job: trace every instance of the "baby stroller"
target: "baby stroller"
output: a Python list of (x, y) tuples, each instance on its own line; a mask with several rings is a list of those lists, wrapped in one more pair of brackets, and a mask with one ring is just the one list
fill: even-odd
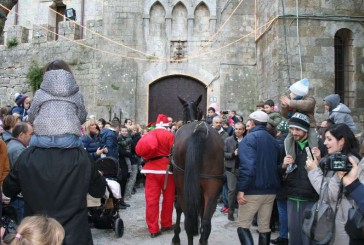
[(113, 229), (117, 237), (122, 237), (124, 233), (124, 224), (122, 219), (120, 218), (118, 209), (117, 204), (120, 198), (120, 186), (118, 182), (118, 177), (120, 172), (119, 165), (118, 161), (111, 157), (105, 157), (97, 160), (96, 165), (99, 171), (103, 173), (103, 175), (108, 182), (107, 187), (109, 198), (102, 198), (102, 206), (95, 208), (89, 208), (89, 219), (93, 224), (95, 228), (100, 229)]

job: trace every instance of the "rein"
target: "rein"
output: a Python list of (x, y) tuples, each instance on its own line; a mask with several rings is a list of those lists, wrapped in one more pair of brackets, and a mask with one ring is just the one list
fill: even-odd
[[(205, 174), (201, 173), (200, 176), (201, 178), (206, 179), (224, 179), (225, 177), (225, 173), (218, 175)], [(171, 166), (172, 164), (173, 170), (178, 170), (176, 171), (184, 173), (185, 170), (177, 165), (175, 163), (173, 160), (172, 156), (171, 158), (170, 162)]]

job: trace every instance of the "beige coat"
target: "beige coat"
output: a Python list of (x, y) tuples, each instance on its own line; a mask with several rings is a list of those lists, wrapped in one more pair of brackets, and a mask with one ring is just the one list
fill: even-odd
[[(349, 245), (350, 239), (348, 235), (345, 231), (345, 225), (347, 221), (348, 217), (348, 210), (353, 206), (354, 202), (353, 200), (349, 199), (343, 194), (341, 203), (338, 208), (336, 219), (335, 234), (335, 240), (333, 245)], [(331, 176), (325, 178), (325, 184), (328, 188), (328, 200), (324, 200), (329, 202), (333, 210), (335, 210), (338, 194), (340, 187), (340, 178), (333, 172), (329, 172), (327, 176)], [(313, 187), (315, 188), (316, 192), (320, 194), (320, 190), (321, 182), (323, 176), (323, 172), (320, 168), (316, 168), (308, 172), (308, 176)], [(359, 164), (361, 169), (358, 176), (360, 181), (364, 184), (364, 157)]]

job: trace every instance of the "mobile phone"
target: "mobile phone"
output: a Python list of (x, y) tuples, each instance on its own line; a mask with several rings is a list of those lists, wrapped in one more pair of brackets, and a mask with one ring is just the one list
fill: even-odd
[(313, 160), (314, 160), (314, 157), (310, 147), (305, 147), (305, 148), (307, 155), (308, 159)]

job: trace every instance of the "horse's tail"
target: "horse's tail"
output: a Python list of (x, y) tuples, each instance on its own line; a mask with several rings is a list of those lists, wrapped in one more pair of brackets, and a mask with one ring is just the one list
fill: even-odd
[(203, 154), (205, 146), (206, 136), (207, 132), (205, 127), (197, 127), (197, 128), (190, 138), (186, 142), (187, 147), (185, 159), (184, 189), (185, 219), (185, 229), (187, 234), (198, 235), (198, 230), (199, 222), (198, 220), (201, 207), (201, 199), (200, 176), (200, 172), (201, 164), (203, 160)]

